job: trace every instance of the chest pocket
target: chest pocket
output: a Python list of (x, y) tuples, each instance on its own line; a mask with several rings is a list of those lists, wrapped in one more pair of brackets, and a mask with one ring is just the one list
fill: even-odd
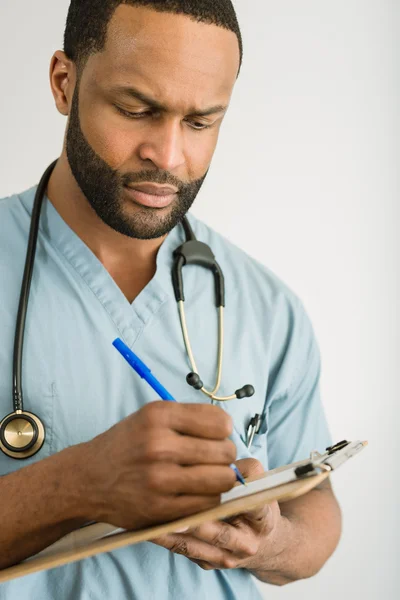
[[(265, 406), (265, 401), (261, 402), (256, 398), (247, 398), (249, 399), (235, 400), (224, 403), (219, 403), (220, 406), (230, 414), (233, 420), (234, 428), (234, 432), (232, 438), (236, 445), (238, 450), (237, 459), (246, 458), (254, 458), (260, 461), (263, 465), (266, 471), (268, 468), (268, 446), (267, 442), (268, 422), (268, 412)], [(250, 447), (247, 447), (247, 433), (251, 419), (257, 414), (264, 416), (258, 433), (254, 435), (253, 441)]]
[(267, 438), (267, 434), (260, 432), (253, 437), (253, 442), (249, 448), (247, 445), (247, 435), (246, 437), (241, 434), (239, 434), (235, 428), (234, 434), (235, 438), (234, 440), (238, 449), (238, 459), (245, 458), (254, 458), (260, 461), (264, 467), (265, 470), (268, 470), (268, 459)]
[(253, 458), (255, 458), (260, 461), (263, 465), (265, 470), (268, 470), (268, 453), (267, 434), (266, 429), (263, 433), (260, 429), (260, 432), (254, 436), (253, 442), (249, 450)]

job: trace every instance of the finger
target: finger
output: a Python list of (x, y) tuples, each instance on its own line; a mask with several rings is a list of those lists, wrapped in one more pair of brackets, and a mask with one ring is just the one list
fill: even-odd
[(274, 528), (275, 524), (279, 519), (281, 515), (281, 510), (279, 505), (277, 501), (275, 501), (262, 507), (255, 510), (252, 510), (246, 513), (246, 519), (250, 524), (254, 524), (259, 525), (263, 522), (263, 527), (270, 530)]
[(281, 513), (279, 504), (276, 500), (270, 503), (252, 511), (246, 512), (246, 519), (253, 521), (259, 521), (263, 519), (268, 522), (272, 526), (279, 517), (280, 519)]
[(228, 551), (235, 555), (235, 557), (243, 559), (248, 558), (257, 554), (259, 547), (259, 543), (255, 534), (249, 529), (247, 530), (243, 528), (239, 529), (226, 522), (212, 521), (214, 522), (205, 523), (198, 527), (190, 530), (190, 536), (194, 537), (211, 545)]
[(232, 489), (236, 482), (236, 477), (234, 472), (229, 466), (207, 465), (182, 466), (171, 463), (166, 463), (162, 465), (158, 464), (149, 465), (146, 474), (146, 482), (149, 489), (156, 493), (162, 495), (174, 494), (175, 495), (193, 495), (214, 496), (219, 495)]
[(204, 570), (208, 571), (213, 570), (217, 570), (218, 568), (218, 566), (208, 562), (195, 559), (191, 558), (189, 558), (190, 561), (197, 565)]
[(239, 523), (244, 521), (257, 523), (268, 519), (271, 513), (271, 509), (269, 505), (265, 505), (250, 511), (245, 512), (247, 513), (241, 513), (232, 517), (226, 520), (233, 525), (237, 525)]
[(211, 440), (183, 435), (175, 434), (175, 443), (170, 445), (176, 449), (177, 454), (175, 462), (179, 462), (179, 464), (184, 465), (214, 464), (229, 465), (235, 461), (237, 453), (237, 448), (233, 441), (226, 439), (221, 441)]
[(235, 462), (236, 465), (244, 477), (247, 478), (255, 477), (263, 474), (265, 471), (264, 467), (261, 462), (256, 459), (250, 458), (246, 459), (240, 459)]
[(244, 516), (246, 521), (250, 521), (255, 523), (264, 522), (268, 521), (271, 515), (272, 510), (270, 505), (265, 505), (251, 511), (246, 512)]
[(256, 533), (260, 533), (261, 531), (266, 535), (273, 530), (280, 515), (280, 509), (278, 503), (274, 501), (274, 503), (260, 507), (260, 508), (237, 515), (227, 519), (230, 524), (235, 527), (242, 527), (246, 525), (252, 529)]
[(234, 442), (228, 439), (222, 440), (210, 440), (179, 434), (167, 428), (149, 429), (145, 438), (137, 444), (136, 449), (144, 461), (148, 463), (161, 461), (177, 463), (183, 465), (206, 464), (213, 464), (230, 465), (236, 458), (237, 450)]
[(160, 523), (165, 522), (174, 521), (186, 517), (214, 508), (220, 504), (220, 496), (218, 495), (213, 496), (197, 495), (168, 496), (164, 495), (160, 496), (160, 500), (166, 508), (164, 517), (161, 513)]
[(232, 418), (224, 410), (217, 406), (208, 404), (189, 404), (169, 403), (175, 406), (169, 413), (169, 426), (177, 432), (195, 437), (218, 440), (223, 440), (227, 438), (232, 434), (233, 428)]
[(190, 559), (205, 562), (214, 565), (216, 569), (228, 569), (235, 568), (237, 564), (235, 557), (228, 552), (212, 546), (189, 536), (183, 536), (171, 534), (166, 536), (162, 536), (151, 541), (154, 543), (170, 550), (171, 552), (185, 556)]

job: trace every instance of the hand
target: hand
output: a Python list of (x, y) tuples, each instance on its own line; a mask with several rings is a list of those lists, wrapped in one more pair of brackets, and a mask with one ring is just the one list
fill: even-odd
[(214, 507), (220, 503), (220, 494), (231, 489), (236, 481), (235, 474), (229, 466), (236, 459), (236, 445), (227, 437), (233, 432), (232, 418), (218, 406), (199, 404), (182, 404), (158, 400), (149, 404), (84, 445), (84, 450), (81, 462), (85, 484), (85, 493), (89, 503), (88, 519), (107, 523), (127, 529), (136, 529), (172, 520)]
[[(222, 522), (216, 521), (207, 523), (179, 534), (171, 534), (157, 538), (152, 542), (174, 552), (185, 556), (205, 570), (244, 568), (255, 571), (262, 568), (264, 570), (268, 560), (272, 560), (280, 553), (287, 542), (286, 528), (278, 503), (274, 502), (253, 511), (235, 516)], [(237, 466), (245, 477), (253, 476), (263, 473), (264, 469), (261, 463), (254, 459), (245, 459), (236, 461)]]

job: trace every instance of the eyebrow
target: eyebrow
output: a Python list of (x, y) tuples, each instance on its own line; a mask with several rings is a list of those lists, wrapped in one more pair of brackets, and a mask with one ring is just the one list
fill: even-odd
[[(139, 100), (154, 109), (163, 112), (168, 112), (169, 109), (164, 105), (133, 87), (119, 86), (115, 86), (110, 89), (111, 93), (123, 94)], [(203, 110), (192, 109), (187, 116), (208, 116), (219, 113), (224, 113), (227, 109), (227, 107), (222, 105), (216, 105)]]

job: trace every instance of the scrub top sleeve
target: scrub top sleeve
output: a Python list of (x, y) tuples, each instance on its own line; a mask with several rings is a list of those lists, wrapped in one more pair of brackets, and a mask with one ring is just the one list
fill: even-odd
[(321, 359), (319, 349), (310, 320), (301, 302), (297, 300), (298, 304), (293, 316), (292, 323), (288, 336), (285, 355), (280, 367), (280, 372), (278, 376), (281, 391), (272, 398), (268, 406), (268, 428), (267, 435), (268, 447), (269, 469), (273, 469), (280, 466), (308, 458), (312, 450), (324, 451), (332, 442), (331, 436), (321, 399), (320, 390)]

